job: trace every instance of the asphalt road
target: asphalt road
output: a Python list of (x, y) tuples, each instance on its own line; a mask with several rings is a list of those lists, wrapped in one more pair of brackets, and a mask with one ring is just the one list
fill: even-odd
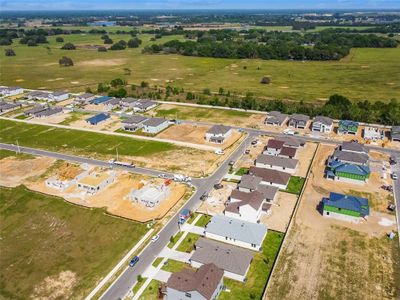
[[(393, 180), (393, 192), (395, 200), (396, 211), (398, 234), (400, 234), (400, 179), (396, 179), (398, 180)], [(392, 165), (391, 168), (392, 173), (395, 172), (397, 173), (397, 176), (400, 176), (400, 154), (394, 155), (397, 159), (397, 163), (396, 165)], [(398, 236), (399, 242), (400, 244), (400, 236)]]
[[(178, 211), (163, 228), (159, 233), (159, 239), (157, 242), (148, 244), (140, 255), (140, 261), (134, 266), (136, 267), (126, 269), (122, 275), (115, 281), (111, 287), (101, 298), (105, 300), (116, 300), (124, 297), (131, 289), (138, 275), (143, 273), (158, 255), (165, 246), (169, 243), (170, 237), (175, 235), (179, 231), (178, 222), (178, 216), (180, 211)], [(186, 208), (192, 211), (196, 210), (201, 203), (200, 197), (205, 193), (209, 193), (213, 187), (214, 184), (222, 180), (222, 179), (229, 169), (229, 162), (238, 160), (243, 153), (248, 145), (248, 142), (256, 136), (251, 133), (241, 144), (221, 165), (214, 173), (213, 175), (203, 179), (198, 179), (196, 183), (197, 189), (195, 193), (182, 208), (181, 210)]]

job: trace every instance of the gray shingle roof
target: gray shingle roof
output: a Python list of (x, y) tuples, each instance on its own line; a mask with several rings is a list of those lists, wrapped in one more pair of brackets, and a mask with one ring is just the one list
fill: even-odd
[(363, 164), (367, 164), (369, 158), (368, 154), (362, 153), (351, 152), (345, 151), (341, 151), (338, 149), (334, 151), (333, 156), (335, 159), (346, 162), (352, 163)]
[(218, 267), (226, 271), (243, 276), (245, 276), (248, 269), (250, 265), (254, 255), (252, 251), (248, 250), (235, 246), (204, 238), (201, 237), (196, 243), (196, 249), (192, 256), (191, 255), (191, 260), (204, 264), (213, 263)]
[(42, 111), (35, 113), (35, 117), (44, 117), (49, 116), (62, 112), (62, 107), (51, 107), (53, 108), (48, 108)]
[(246, 174), (241, 177), (241, 180), (239, 184), (238, 185), (239, 188), (242, 188), (254, 190), (257, 189), (258, 186), (262, 180), (262, 178)]
[(122, 123), (125, 124), (138, 124), (143, 122), (148, 119), (147, 118), (143, 116), (139, 115), (133, 115), (127, 119), (123, 120)]
[(263, 181), (267, 182), (271, 182), (275, 184), (283, 185), (287, 185), (291, 176), (291, 175), (285, 172), (283, 172), (275, 170), (270, 169), (260, 168), (252, 166), (249, 171), (249, 175), (250, 174), (263, 178)]
[(143, 122), (143, 123), (145, 126), (156, 127), (163, 123), (168, 122), (166, 119), (162, 118), (151, 118)]
[(273, 111), (269, 112), (267, 117), (266, 119), (266, 123), (271, 123), (280, 125), (285, 121), (288, 116), (287, 114), (283, 114), (277, 111)]
[(327, 126), (329, 126), (333, 124), (333, 120), (331, 118), (323, 116), (316, 116), (314, 119), (314, 123), (321, 123)]
[(222, 237), (226, 237), (231, 238), (235, 240), (240, 241), (251, 244), (262, 245), (263, 240), (267, 232), (267, 228), (265, 225), (243, 221), (236, 219), (220, 215), (215, 215), (207, 225), (205, 229), (206, 232), (217, 235)]
[(207, 132), (208, 133), (216, 135), (220, 135), (218, 134), (225, 135), (230, 129), (231, 131), (231, 127), (223, 125), (215, 125), (211, 127)]
[(250, 205), (253, 209), (258, 210), (262, 204), (265, 199), (263, 194), (257, 191), (249, 192), (244, 192), (237, 190), (233, 190), (230, 196), (233, 199), (240, 200), (233, 202), (229, 202), (226, 207), (226, 210), (234, 213), (238, 213), (239, 211), (239, 207), (242, 206), (246, 205)]
[(257, 157), (256, 162), (259, 163), (269, 165), (286, 168), (290, 169), (294, 169), (296, 168), (298, 164), (298, 160), (296, 159), (292, 159), (283, 157), (268, 155), (261, 154)]
[(344, 151), (349, 151), (363, 153), (368, 153), (369, 151), (365, 146), (359, 143), (350, 141), (352, 142), (343, 142), (341, 146), (341, 150)]
[(308, 122), (310, 118), (309, 117), (309, 116), (302, 114), (293, 114), (289, 117), (291, 118), (289, 119), (297, 122)]
[(83, 93), (85, 94), (78, 95), (77, 98), (82, 99), (88, 99), (94, 97), (94, 94), (88, 93)]

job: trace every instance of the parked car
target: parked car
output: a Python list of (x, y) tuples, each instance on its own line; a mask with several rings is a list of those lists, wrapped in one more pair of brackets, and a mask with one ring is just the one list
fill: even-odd
[(393, 172), (392, 174), (392, 178), (393, 180), (397, 180), (398, 178), (398, 177), (397, 173)]
[(233, 166), (235, 162), (232, 160), (229, 162), (229, 166)]
[(258, 139), (256, 139), (252, 141), (251, 144), (252, 145), (256, 145), (258, 143)]
[(392, 203), (391, 202), (387, 208), (389, 210), (393, 212), (394, 210), (395, 212), (395, 208), (396, 208), (394, 204)]
[(295, 131), (294, 131), (290, 129), (285, 129), (283, 132), (283, 134), (288, 135), (295, 135), (296, 134)]
[(170, 179), (168, 175), (163, 173), (161, 174), (159, 174), (158, 177), (161, 178), (166, 179)]
[(176, 120), (174, 119), (172, 119), (168, 121), (170, 122), (168, 123), (172, 124), (176, 124)]
[(200, 197), (200, 200), (205, 201), (203, 200), (207, 199), (208, 195), (209, 194), (205, 193)]
[(157, 241), (159, 239), (159, 235), (158, 234), (154, 235), (151, 239), (151, 243), (152, 241), (153, 243)]
[(140, 257), (136, 256), (134, 258), (133, 257), (129, 263), (129, 266), (132, 267), (134, 267), (139, 260), (139, 258)]
[(224, 153), (225, 152), (221, 149), (218, 149), (213, 152), (218, 155), (223, 155)]
[(246, 149), (245, 152), (245, 154), (249, 154), (250, 153), (250, 149)]
[(224, 186), (220, 183), (216, 183), (215, 185), (214, 183), (214, 187), (216, 190), (224, 188), (222, 187)]

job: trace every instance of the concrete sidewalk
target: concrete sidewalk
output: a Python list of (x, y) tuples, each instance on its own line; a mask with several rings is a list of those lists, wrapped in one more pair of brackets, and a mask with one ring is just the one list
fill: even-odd
[(198, 227), (200, 226), (191, 225), (196, 222), (194, 222), (191, 224), (184, 224), (182, 227), (182, 231), (194, 233), (199, 235), (203, 235), (205, 230), (204, 227)]

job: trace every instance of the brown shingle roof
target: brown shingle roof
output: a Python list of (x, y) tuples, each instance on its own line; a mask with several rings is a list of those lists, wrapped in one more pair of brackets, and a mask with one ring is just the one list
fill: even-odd
[(286, 147), (282, 147), (281, 151), (280, 151), (279, 155), (291, 157), (294, 157), (296, 154), (297, 150), (296, 148)]
[(189, 269), (184, 269), (180, 272), (174, 273), (171, 275), (167, 282), (167, 287), (183, 292), (198, 291), (201, 295), (207, 299), (211, 299), (211, 298), (218, 286), (223, 276), (224, 271), (216, 266), (212, 263), (202, 265), (197, 271), (193, 271)]
[(258, 210), (262, 204), (264, 200), (265, 199), (263, 194), (257, 191), (249, 192), (250, 193), (240, 191), (238, 190), (233, 190), (230, 197), (234, 199), (240, 200), (240, 201), (228, 203), (226, 210), (237, 214), (240, 206), (249, 205), (255, 209), (256, 210)]
[(276, 139), (270, 139), (267, 144), (267, 148), (280, 149), (283, 147), (284, 143), (284, 141), (274, 140)]
[(251, 166), (249, 172), (250, 174), (263, 178), (263, 181), (267, 182), (271, 182), (277, 184), (283, 185), (287, 185), (291, 176), (290, 174), (283, 172), (270, 169), (259, 168), (257, 167)]

